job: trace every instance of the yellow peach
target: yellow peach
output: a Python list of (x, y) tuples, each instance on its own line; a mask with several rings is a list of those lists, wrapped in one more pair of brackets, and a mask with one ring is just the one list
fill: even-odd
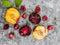
[(36, 26), (32, 34), (35, 39), (42, 40), (48, 35), (48, 30), (43, 26), (37, 25), (39, 26)]
[(9, 23), (11, 24), (15, 24), (19, 21), (20, 17), (20, 15), (19, 11), (15, 8), (9, 8), (6, 12), (5, 16), (5, 20)]

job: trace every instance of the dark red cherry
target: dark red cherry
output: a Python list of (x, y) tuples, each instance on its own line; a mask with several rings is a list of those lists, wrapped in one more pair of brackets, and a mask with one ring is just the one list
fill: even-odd
[(30, 13), (29, 20), (34, 24), (39, 24), (39, 23), (41, 20), (41, 16), (40, 15), (36, 13), (32, 13), (31, 15)]
[(42, 20), (45, 21), (49, 20), (48, 19), (48, 18), (45, 14), (43, 17), (42, 15)]
[(37, 13), (41, 11), (41, 9), (38, 5), (37, 7), (36, 5), (35, 12), (37, 12)]
[(30, 27), (26, 25), (27, 26), (23, 26), (19, 31), (20, 35), (25, 36), (29, 36), (31, 33), (31, 28)]
[(4, 30), (8, 30), (9, 28), (9, 24), (5, 24), (3, 28)]
[(15, 24), (14, 27), (15, 30), (19, 29), (21, 27), (17, 24)]
[(21, 11), (25, 12), (26, 11), (26, 7), (22, 5), (20, 9), (21, 9)]
[(27, 17), (26, 13), (25, 12), (22, 16), (22, 18), (26, 19)]
[(14, 38), (14, 33), (12, 32), (11, 33), (10, 32), (8, 36), (10, 39)]
[(53, 25), (48, 25), (47, 29), (48, 27), (48, 30), (53, 30)]

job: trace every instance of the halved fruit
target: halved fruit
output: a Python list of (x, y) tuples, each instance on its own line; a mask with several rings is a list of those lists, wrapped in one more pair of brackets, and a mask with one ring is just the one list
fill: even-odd
[(48, 30), (43, 26), (37, 25), (39, 26), (36, 26), (32, 34), (35, 39), (42, 40), (48, 35)]
[(19, 11), (15, 8), (11, 8), (7, 9), (5, 16), (5, 20), (9, 23), (11, 24), (15, 24), (19, 21), (20, 17), (20, 15)]

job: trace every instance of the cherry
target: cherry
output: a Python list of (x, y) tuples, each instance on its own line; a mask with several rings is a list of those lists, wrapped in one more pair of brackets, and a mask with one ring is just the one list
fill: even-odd
[(20, 9), (21, 9), (21, 11), (25, 12), (26, 11), (26, 7), (22, 5)]
[(34, 12), (32, 13), (31, 13), (29, 17), (29, 21), (30, 21), (34, 24), (38, 24), (41, 20), (41, 16), (38, 14)]
[(14, 33), (12, 32), (10, 32), (8, 36), (11, 40), (14, 36)]
[(9, 28), (9, 24), (5, 24), (3, 28), (4, 30), (8, 30)]
[(19, 29), (20, 26), (17, 24), (15, 24), (14, 27), (15, 30)]
[(26, 13), (25, 13), (21, 16), (25, 19), (27, 18), (27, 17)]
[(41, 8), (38, 6), (36, 6), (35, 10), (37, 13), (40, 12)]
[(48, 25), (47, 29), (48, 27), (48, 30), (52, 30), (53, 29), (53, 25)]
[(42, 18), (43, 21), (47, 21), (48, 19), (48, 18), (45, 14)]
[(19, 31), (20, 35), (25, 36), (29, 36), (31, 33), (31, 28), (30, 27), (26, 25), (27, 26), (23, 26)]

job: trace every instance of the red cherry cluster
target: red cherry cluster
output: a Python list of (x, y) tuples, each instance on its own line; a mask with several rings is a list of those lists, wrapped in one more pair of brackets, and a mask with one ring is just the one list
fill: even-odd
[(38, 6), (37, 5), (34, 12), (32, 12), (29, 16), (29, 21), (33, 23), (34, 24), (39, 24), (39, 23), (41, 20), (41, 16), (38, 14), (41, 10), (42, 9)]
[[(24, 12), (26, 11), (26, 7), (25, 6), (21, 6), (20, 9), (23, 13)], [(25, 12), (22, 16), (22, 18), (26, 19), (27, 17), (26, 13)]]
[[(36, 6), (35, 11), (36, 12), (32, 12), (29, 16), (29, 21), (34, 24), (39, 24), (39, 23), (41, 20), (41, 16), (38, 14), (41, 10), (42, 9), (38, 6)], [(22, 27), (19, 26), (19, 24), (15, 24), (14, 26), (14, 30), (18, 30), (19, 28), (19, 34), (22, 36), (29, 36), (31, 34), (31, 30), (30, 26), (26, 25)], [(10, 32), (8, 36), (11, 40), (14, 36), (14, 32), (11, 32), (11, 34)], [(21, 6), (20, 9), (23, 13), (24, 12), (26, 11), (26, 7), (25, 6)], [(9, 28), (9, 24), (5, 24), (3, 28), (4, 30), (8, 30)], [(45, 14), (43, 17), (42, 15), (42, 19), (43, 21), (47, 21), (48, 19), (48, 18)], [(48, 25), (47, 29), (50, 30), (52, 30), (53, 29), (53, 25)], [(22, 16), (22, 18), (26, 19), (27, 17), (26, 13), (25, 12)]]
[[(19, 34), (23, 36), (29, 36), (31, 33), (31, 28), (27, 25), (24, 26), (20, 28), (21, 27), (17, 24), (15, 24), (14, 27), (15, 30), (19, 29)], [(11, 34), (10, 32), (8, 36), (11, 40), (14, 36), (14, 32), (11, 32)], [(4, 30), (8, 30), (9, 28), (9, 26), (8, 28), (9, 24), (5, 24), (4, 26)]]

